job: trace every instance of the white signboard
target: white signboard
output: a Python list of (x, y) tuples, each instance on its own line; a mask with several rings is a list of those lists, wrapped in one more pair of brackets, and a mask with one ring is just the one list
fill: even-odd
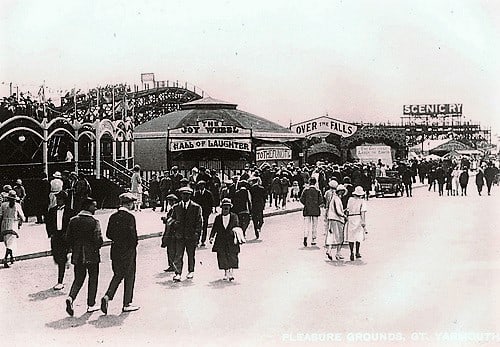
[(258, 147), (256, 150), (256, 161), (275, 160), (290, 160), (292, 157), (292, 152), (290, 148), (286, 147)]
[(332, 133), (337, 134), (343, 137), (348, 137), (354, 134), (357, 130), (357, 126), (352, 124), (347, 123), (327, 117), (320, 117), (315, 119), (293, 125), (291, 126), (291, 130), (296, 133), (300, 135), (307, 136), (319, 133)]
[(225, 149), (243, 151), (247, 152), (251, 151), (251, 139), (224, 139), (216, 138), (212, 139), (206, 138), (204, 139), (170, 139), (169, 143), (170, 151), (174, 152), (187, 150), (198, 149)]
[(202, 120), (204, 121), (199, 121), (197, 125), (188, 125), (178, 128), (169, 130), (169, 138), (200, 138), (215, 137), (238, 138), (250, 137), (252, 131), (240, 127), (229, 125), (224, 125), (222, 121), (218, 120)]
[(380, 158), (382, 163), (386, 165), (392, 165), (392, 161), (391, 146), (375, 145), (373, 146), (356, 146), (356, 155), (360, 162), (365, 163), (374, 162), (372, 163), (377, 163)]

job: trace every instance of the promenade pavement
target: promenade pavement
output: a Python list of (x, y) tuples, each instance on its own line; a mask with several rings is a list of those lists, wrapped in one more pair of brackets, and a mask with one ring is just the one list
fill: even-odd
[[(64, 310), (64, 302), (73, 278), (73, 268), (67, 271), (64, 290), (53, 291), (57, 270), (50, 256), (18, 262), (9, 269), (0, 268), (0, 341), (7, 346), (221, 346), (289, 346), (320, 345), (391, 346), (395, 345), (440, 346), (498, 345), (500, 341), (500, 305), (498, 300), (500, 268), (500, 215), (496, 212), (499, 205), (500, 189), (495, 187), (492, 196), (480, 196), (471, 188), (468, 197), (441, 197), (424, 189), (415, 190), (414, 197), (369, 199), (367, 220), (368, 237), (361, 247), (362, 259), (349, 262), (347, 246), (342, 251), (345, 261), (330, 261), (325, 257), (323, 224), (318, 225), (318, 246), (302, 247), (303, 219), (300, 212), (266, 218), (260, 240), (252, 240), (251, 227), (248, 233), (250, 241), (241, 247), (240, 264), (234, 283), (222, 281), (215, 254), (209, 247), (196, 250), (195, 278), (187, 281), (185, 271), (179, 284), (172, 281), (172, 274), (162, 271), (166, 267), (165, 250), (160, 248), (158, 238), (149, 238), (139, 242), (134, 302), (142, 308), (134, 313), (121, 313), (122, 287), (110, 305), (108, 316), (99, 312), (85, 313), (87, 286), (83, 287), (75, 303), (75, 317), (69, 317)], [(108, 246), (101, 250), (98, 298), (105, 292), (112, 275)]]
[[(18, 233), (20, 237), (17, 241), (17, 249), (14, 255), (17, 260), (23, 260), (50, 255), (50, 240), (46, 234), (45, 224), (35, 224), (35, 217), (31, 217), (29, 223), (24, 223)], [(144, 209), (140, 212), (135, 212), (138, 234), (140, 239), (160, 236), (164, 230), (164, 225), (160, 218), (166, 214), (161, 212), (158, 207), (155, 212), (150, 208)], [(271, 207), (267, 204), (264, 213), (265, 216), (294, 212), (302, 209), (300, 202), (292, 201), (287, 203), (286, 208), (278, 209)], [(105, 245), (109, 245), (109, 241), (105, 235), (109, 216), (116, 211), (113, 209), (103, 209), (96, 211), (95, 217), (100, 221)], [(209, 228), (208, 232), (210, 232), (210, 227), (217, 213), (212, 213), (209, 218)], [(249, 230), (253, 230), (252, 222)], [(220, 213), (220, 207), (216, 210)]]

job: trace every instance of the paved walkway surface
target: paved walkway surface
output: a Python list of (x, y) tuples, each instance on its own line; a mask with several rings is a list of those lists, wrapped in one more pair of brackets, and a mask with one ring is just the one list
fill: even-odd
[[(29, 223), (24, 223), (19, 233), (20, 237), (17, 241), (17, 250), (14, 255), (20, 260), (49, 255), (50, 247), (50, 240), (47, 236), (45, 224), (35, 224), (36, 218), (31, 217)], [(155, 212), (150, 209), (144, 209), (140, 212), (135, 212), (138, 234), (141, 239), (152, 237), (156, 237), (162, 234), (164, 229), (164, 225), (160, 218), (166, 214), (160, 212), (158, 208)], [(292, 201), (287, 203), (286, 208), (278, 209), (267, 205), (264, 212), (266, 217), (267, 216), (292, 212), (302, 209), (302, 205), (298, 202)], [(109, 216), (116, 211), (112, 209), (97, 210), (95, 217), (100, 221), (100, 223), (105, 241), (110, 241), (104, 236), (109, 218)], [(209, 227), (212, 223), (217, 214), (213, 213), (209, 218)], [(249, 229), (253, 231), (253, 224), (251, 223)], [(220, 208), (218, 208), (217, 212), (220, 212)]]
[[(197, 249), (195, 277), (178, 283), (172, 282), (172, 274), (163, 272), (166, 266), (165, 251), (159, 247), (159, 238), (149, 238), (139, 242), (134, 302), (142, 308), (134, 313), (121, 313), (122, 288), (111, 303), (108, 316), (99, 312), (85, 313), (87, 287), (83, 287), (75, 302), (75, 317), (68, 317), (64, 310), (64, 302), (73, 279), (73, 270), (69, 270), (65, 278), (66, 287), (61, 291), (52, 290), (58, 272), (50, 256), (15, 263), (10, 269), (0, 269), (0, 342), (6, 346), (270, 346), (338, 345), (371, 346), (409, 345), (414, 346), (491, 346), (500, 344), (500, 280), (500, 216), (498, 212), (500, 188), (495, 187), (492, 196), (478, 196), (472, 189), (467, 197), (441, 197), (424, 189), (415, 190), (414, 197), (369, 199), (367, 221), (369, 233), (361, 248), (362, 259), (350, 262), (348, 248), (342, 249), (345, 261), (329, 261), (322, 246), (324, 236), (320, 226), (318, 247), (302, 247), (303, 219), (300, 211), (266, 218), (260, 241), (251, 240), (243, 246), (240, 255), (240, 268), (235, 271), (236, 281), (229, 283), (221, 280), (223, 274), (217, 267), (216, 255), (208, 248)], [(101, 249), (100, 279), (97, 298), (103, 295), (112, 276), (108, 246)]]

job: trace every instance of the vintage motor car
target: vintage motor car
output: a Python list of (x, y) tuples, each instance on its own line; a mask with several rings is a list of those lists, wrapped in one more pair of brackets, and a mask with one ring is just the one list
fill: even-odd
[(375, 179), (375, 192), (377, 197), (384, 196), (387, 194), (393, 194), (397, 197), (400, 192), (403, 197), (403, 187), (401, 177), (397, 171), (386, 171), (386, 176), (380, 176)]

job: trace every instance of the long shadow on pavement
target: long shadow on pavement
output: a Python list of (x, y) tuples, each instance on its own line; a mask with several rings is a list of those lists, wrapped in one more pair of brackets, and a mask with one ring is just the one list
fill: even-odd
[(208, 286), (214, 289), (222, 289), (228, 287), (236, 286), (240, 284), (239, 283), (234, 281), (225, 281), (221, 279), (210, 282), (209, 282)]
[(44, 324), (48, 327), (51, 328), (58, 330), (73, 328), (79, 327), (84, 325), (86, 324), (88, 319), (90, 318), (91, 314), (86, 312), (82, 316), (78, 317), (68, 317), (55, 321), (48, 323)]
[(95, 326), (97, 328), (108, 328), (122, 325), (124, 321), (128, 316), (130, 312), (124, 312), (119, 315), (103, 315), (99, 316), (97, 320), (89, 321), (88, 323)]
[(335, 261), (325, 260), (325, 264), (326, 263), (331, 266), (340, 267), (346, 266), (346, 262), (341, 260), (342, 261)]
[(246, 243), (248, 244), (261, 243), (264, 241), (260, 239), (253, 239), (251, 240), (247, 240)]
[(367, 263), (361, 260), (356, 260), (352, 261), (346, 261), (346, 264), (356, 266), (362, 266), (367, 264)]
[(176, 274), (173, 272), (164, 272), (166, 271), (159, 273), (154, 277), (159, 278), (173, 277)]
[(29, 294), (28, 296), (30, 297), (30, 301), (39, 301), (61, 296), (65, 295), (66, 294), (59, 290), (57, 291), (52, 288), (44, 290), (43, 290), (36, 293)]
[(183, 280), (179, 282), (175, 282), (172, 280), (167, 280), (169, 281), (157, 282), (156, 283), (164, 286), (168, 288), (169, 289), (177, 289), (185, 287), (189, 287), (194, 285), (194, 282), (191, 280)]
[(321, 248), (317, 246), (310, 246), (306, 247), (302, 247), (298, 248), (299, 250), (310, 251), (320, 250)]

